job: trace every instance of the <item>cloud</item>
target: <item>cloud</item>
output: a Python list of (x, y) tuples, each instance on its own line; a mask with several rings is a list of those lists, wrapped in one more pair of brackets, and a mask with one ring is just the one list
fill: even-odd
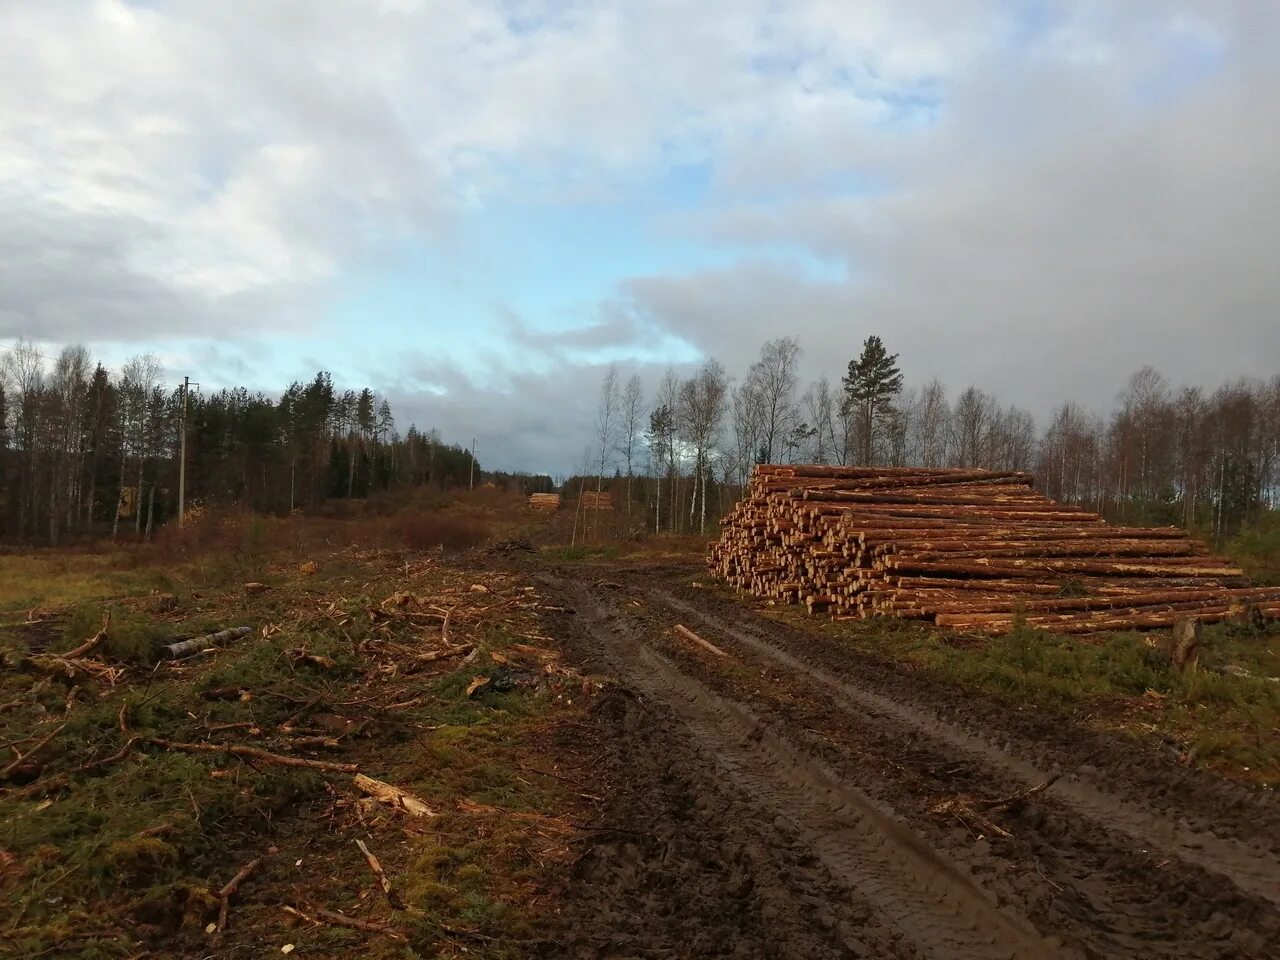
[[(1211, 384), (1232, 375), (1272, 373), (1280, 347), (1280, 283), (1270, 262), (1280, 239), (1280, 100), (1280, 11), (1248, 0), (1095, 2), (744, 0), (638, 3), (466, 0), (340, 2), (49, 0), (0, 8), (0, 336), (113, 343), (115, 352), (205, 341), (203, 359), (229, 377), (308, 363), (339, 369), (360, 362), (402, 406), (400, 417), (485, 437), (495, 463), (567, 466), (588, 433), (600, 365), (616, 358), (654, 380), (662, 362), (714, 354), (739, 374), (765, 338), (798, 334), (810, 373), (836, 375), (867, 333), (881, 334), (915, 377), (977, 384), (1039, 411), (1068, 396), (1103, 406), (1133, 368), (1151, 361), (1175, 378)], [(691, 254), (632, 265), (623, 253), (552, 235), (537, 242), (578, 243), (594, 277), (612, 270), (613, 289), (533, 309), (509, 292), (473, 294), (520, 249), (475, 251), (472, 225), (562, 207), (625, 218)], [(368, 330), (335, 332), (324, 321), (353, 281), (414, 262), (411, 250), (468, 293), (475, 341), (464, 364), (453, 354), (352, 343), (378, 326), (375, 301)], [(659, 186), (688, 168), (706, 172), (674, 201)], [(423, 322), (421, 341), (431, 342), (452, 319)], [(251, 356), (268, 339), (270, 363)]]
[[(23, 218), (34, 238), (57, 235), (55, 247), (27, 255), (22, 266), (87, 300), (112, 301), (136, 289), (132, 322), (108, 318), (120, 338), (194, 332), (216, 320), (227, 335), (287, 324), (285, 304), (401, 242), (436, 244), (443, 252), (468, 212), (488, 204), (617, 193), (675, 163), (700, 161), (725, 144), (764, 134), (788, 114), (881, 109), (878, 90), (944, 68), (958, 16), (943, 31), (927, 23), (904, 34), (891, 2), (862, 4), (856, 17), (827, 2), (784, 11), (766, 0), (702, 3), (692, 18), (687, 4), (493, 3), (477, 0), (359, 4), (320, 0), (303, 5), (252, 2), (50, 0), (0, 7), (0, 219)], [(46, 287), (14, 272), (0, 290), (0, 336), (101, 333), (101, 319), (51, 303)], [(842, 43), (857, 38), (858, 76), (846, 77)]]
[[(1273, 376), (1280, 351), (1280, 289), (1271, 262), (1279, 241), (1280, 102), (1259, 94), (1280, 80), (1278, 18), (1242, 21), (1228, 17), (1220, 32), (1170, 16), (1173, 25), (1138, 20), (1088, 43), (1079, 22), (1058, 27), (1040, 43), (981, 66), (951, 84), (945, 120), (895, 143), (897, 183), (891, 189), (738, 203), (703, 212), (690, 227), (715, 240), (765, 250), (785, 244), (846, 265), (847, 281), (813, 281), (798, 265), (746, 263), (730, 268), (632, 280), (626, 285), (648, 316), (742, 369), (747, 349), (772, 335), (799, 334), (811, 372), (835, 375), (869, 332), (882, 335), (917, 381), (936, 374), (958, 389), (972, 382), (1041, 413), (1069, 398), (1104, 411), (1131, 371), (1150, 362), (1177, 380), (1211, 386), (1237, 376)], [(1154, 104), (1149, 97), (1149, 71), (1167, 72), (1163, 46), (1147, 51), (1134, 35), (1142, 24), (1150, 37), (1180, 44), (1189, 33), (1202, 48), (1227, 51), (1216, 68)]]

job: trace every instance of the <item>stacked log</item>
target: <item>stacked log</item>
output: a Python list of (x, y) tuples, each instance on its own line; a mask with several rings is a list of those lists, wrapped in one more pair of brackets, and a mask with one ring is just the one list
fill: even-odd
[(611, 511), (614, 507), (613, 494), (607, 491), (598, 492), (592, 491), (584, 491), (581, 496), (581, 505), (584, 510), (597, 511)]
[(1280, 588), (1254, 587), (1242, 571), (1179, 528), (1114, 526), (1082, 507), (1058, 503), (1034, 491), (1030, 473), (968, 469), (762, 465), (756, 468), (746, 495), (722, 521), (723, 535), (710, 552), (710, 569), (740, 590), (848, 619), (881, 615), (914, 618), (975, 633), (998, 634), (1021, 622), (1063, 633), (1167, 627), (1182, 617), (1214, 622), (1248, 613), (1280, 618)]
[(555, 512), (559, 510), (561, 502), (561, 495), (554, 493), (534, 493), (529, 495), (528, 500), (529, 506), (535, 509), (550, 512)]

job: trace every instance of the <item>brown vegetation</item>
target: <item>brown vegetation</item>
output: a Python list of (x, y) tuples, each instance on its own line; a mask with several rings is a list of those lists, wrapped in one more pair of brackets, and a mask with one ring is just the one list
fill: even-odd
[[(429, 545), (471, 543), (476, 531), (469, 517), (423, 516), (416, 524), (390, 521), (276, 521), (226, 514), (185, 531), (191, 539), (157, 546), (147, 564), (175, 560), (173, 593), (138, 593), (144, 575), (121, 600), (20, 613), (0, 629), (0, 649), (9, 668), (0, 679), (0, 854), (4, 948), (22, 956), (253, 955), (291, 944), (313, 956), (392, 956), (398, 942), (429, 953), (487, 955), (492, 944), (530, 937), (533, 902), (558, 881), (569, 862), (578, 802), (555, 773), (549, 733), (578, 715), (586, 681), (565, 665), (541, 621), (544, 598), (517, 575), (399, 545), (416, 537)], [(296, 541), (338, 536), (392, 539), (395, 546), (295, 552)], [(244, 584), (219, 564), (227, 548), (258, 565), (260, 578)]]

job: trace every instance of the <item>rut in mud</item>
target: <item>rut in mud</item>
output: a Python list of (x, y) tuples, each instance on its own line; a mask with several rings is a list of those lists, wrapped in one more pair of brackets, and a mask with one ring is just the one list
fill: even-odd
[[(1280, 937), (1280, 873), (1272, 859), (1276, 810), (1272, 796), (1198, 775), (1076, 730), (1038, 731), (1048, 720), (961, 697), (877, 662), (833, 661), (810, 631), (779, 626), (744, 607), (687, 588), (687, 578), (661, 579), (620, 571), (601, 583), (547, 574), (543, 585), (578, 612), (563, 619), (566, 642), (585, 668), (620, 682), (594, 720), (612, 744), (612, 799), (597, 843), (587, 851), (565, 896), (560, 943), (574, 956), (995, 957), (1264, 957)], [(939, 801), (958, 795), (1013, 796), (1051, 771), (1064, 774), (1042, 795), (1000, 811), (998, 826), (1010, 836), (981, 836), (971, 822), (934, 813)], [(686, 644), (669, 630), (676, 621), (690, 625), (730, 655), (722, 660)], [(1080, 777), (1082, 742), (1094, 772)]]

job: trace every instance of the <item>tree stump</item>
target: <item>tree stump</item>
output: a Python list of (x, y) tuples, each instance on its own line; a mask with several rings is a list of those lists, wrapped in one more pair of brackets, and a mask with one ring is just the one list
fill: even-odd
[(1202, 631), (1202, 625), (1198, 619), (1184, 618), (1175, 621), (1172, 632), (1172, 642), (1170, 655), (1173, 668), (1179, 672), (1194, 672), (1198, 667), (1199, 647)]

